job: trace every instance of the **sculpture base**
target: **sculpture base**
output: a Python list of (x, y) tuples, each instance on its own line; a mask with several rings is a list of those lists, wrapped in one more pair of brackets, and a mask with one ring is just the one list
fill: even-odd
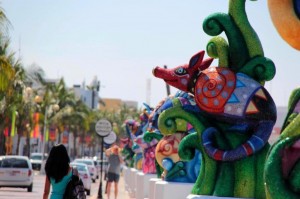
[(245, 198), (241, 198), (225, 197), (209, 196), (205, 195), (196, 195), (190, 194), (185, 198), (188, 199), (243, 199)]
[(186, 198), (191, 192), (194, 185), (194, 183), (185, 183), (173, 182), (159, 181), (155, 183), (155, 195), (154, 199), (162, 199), (181, 198)]
[(148, 198), (149, 196), (149, 190), (150, 184), (149, 180), (152, 178), (154, 178), (158, 175), (154, 174), (145, 174), (142, 172), (137, 172), (136, 177), (136, 199), (141, 199)]
[(127, 187), (129, 188), (128, 191), (129, 195), (131, 198), (135, 198), (136, 190), (136, 175), (138, 171), (138, 170), (134, 168), (130, 168), (129, 171), (129, 173), (128, 178), (129, 176), (128, 182), (129, 186)]
[(128, 193), (130, 189), (130, 181), (129, 183), (130, 179), (130, 168), (126, 167), (128, 166), (123, 166), (122, 171), (124, 178), (125, 189)]
[(160, 178), (151, 178), (149, 181), (149, 199), (155, 199), (155, 186), (156, 182), (161, 181), (163, 180)]

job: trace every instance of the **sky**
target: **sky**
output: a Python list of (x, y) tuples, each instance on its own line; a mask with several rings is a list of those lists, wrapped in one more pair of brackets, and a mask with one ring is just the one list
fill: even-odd
[[(188, 62), (191, 56), (200, 51), (206, 49), (206, 44), (211, 38), (202, 29), (203, 20), (211, 14), (218, 12), (228, 13), (228, 0), (189, 0), (185, 1), (173, 0), (153, 0), (149, 1), (143, 0), (90, 0), (86, 1), (74, 0), (45, 0), (41, 1), (33, 0), (20, 1), (16, 0), (2, 0), (0, 5), (4, 10), (12, 25), (9, 33), (11, 41), (11, 48), (21, 60), (25, 67), (36, 64), (43, 68), (48, 78), (64, 78), (67, 86), (71, 87), (75, 84), (90, 84), (95, 76), (102, 83), (99, 94), (101, 98), (116, 98), (137, 101), (141, 108), (143, 101), (154, 106), (167, 95), (166, 88), (164, 81), (153, 76), (152, 71), (153, 67), (167, 65), (169, 69)], [(265, 57), (270, 58), (276, 65), (276, 74), (272, 81), (266, 83), (265, 87), (269, 91), (277, 106), (287, 106), (289, 96), (293, 89), (298, 88), (300, 83), (299, 72), (299, 64), (300, 52), (289, 46), (278, 34), (270, 18), (266, 0), (246, 1), (246, 11), (250, 23), (258, 35), (263, 46)], [(176, 88), (171, 88), (171, 93), (175, 95)], [(217, 59), (212, 63), (217, 66)]]

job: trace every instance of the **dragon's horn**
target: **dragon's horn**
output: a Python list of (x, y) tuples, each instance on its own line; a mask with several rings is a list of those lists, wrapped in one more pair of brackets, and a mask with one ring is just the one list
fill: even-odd
[(143, 104), (146, 108), (149, 115), (151, 112), (151, 108), (148, 104), (144, 103)]

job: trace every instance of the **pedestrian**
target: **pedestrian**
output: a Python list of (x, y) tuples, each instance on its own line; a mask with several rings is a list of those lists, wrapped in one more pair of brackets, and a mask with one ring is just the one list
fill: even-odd
[(117, 199), (118, 193), (118, 184), (120, 176), (120, 170), (121, 164), (123, 161), (120, 154), (120, 149), (115, 142), (112, 146), (105, 151), (106, 155), (108, 159), (107, 179), (107, 188), (106, 192), (107, 192), (108, 199), (110, 199), (110, 193), (111, 187), (113, 182), (114, 184), (114, 193), (115, 199)]
[(64, 194), (66, 187), (72, 176), (72, 170), (69, 164), (70, 160), (66, 149), (64, 145), (62, 144), (58, 144), (54, 146), (53, 146), (46, 162), (45, 169), (46, 175), (43, 199), (48, 199), (49, 194), (50, 190), (50, 184), (52, 187), (52, 191), (50, 197), (50, 199), (63, 199)]

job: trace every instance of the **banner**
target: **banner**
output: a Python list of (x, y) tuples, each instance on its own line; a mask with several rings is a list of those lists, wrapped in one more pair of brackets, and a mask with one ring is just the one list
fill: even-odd
[(34, 138), (38, 138), (40, 133), (39, 120), (39, 115), (40, 117), (39, 113), (34, 113), (33, 115), (33, 119), (34, 127), (32, 137)]
[(6, 137), (10, 136), (11, 130), (10, 132), (10, 127), (5, 127), (4, 132), (3, 132), (5, 137)]
[(13, 106), (12, 111), (12, 116), (11, 131), (11, 135), (9, 136), (13, 137), (15, 133), (15, 126), (16, 112), (16, 108), (17, 107)]
[(66, 131), (64, 131), (63, 133), (62, 140), (63, 145), (64, 144), (68, 144), (69, 133)]
[(89, 145), (91, 141), (91, 137), (92, 136), (88, 135), (85, 137), (85, 141), (87, 145)]
[(55, 126), (51, 126), (49, 129), (49, 133), (48, 134), (50, 135), (48, 136), (50, 141), (56, 141), (56, 127)]

